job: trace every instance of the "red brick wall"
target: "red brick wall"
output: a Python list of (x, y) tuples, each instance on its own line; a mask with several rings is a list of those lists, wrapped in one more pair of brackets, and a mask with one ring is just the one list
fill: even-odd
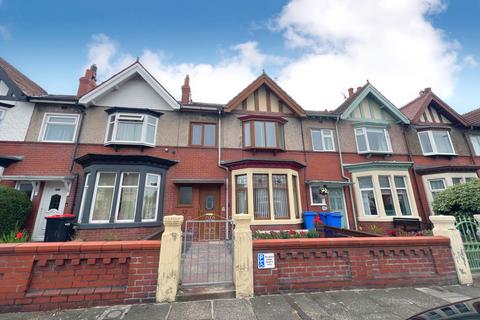
[(141, 240), (146, 238), (146, 237), (163, 230), (163, 227), (157, 226), (153, 227), (137, 227), (133, 228), (101, 229), (85, 229), (77, 230), (75, 233), (74, 239), (78, 241), (84, 241), (82, 240), (93, 241), (132, 240)]
[[(340, 289), (361, 287), (378, 288), (396, 286), (423, 285), (433, 285), (457, 283), (457, 277), (449, 246), (449, 239), (442, 237), (415, 237), (393, 238), (382, 237), (376, 238), (309, 239), (261, 240), (253, 240), (254, 262), (254, 289), (256, 294), (268, 294), (286, 292)], [(257, 266), (257, 255), (261, 252), (273, 252), (275, 256), (275, 268), (259, 270)]]
[(89, 242), (0, 244), (0, 312), (50, 310), (64, 308), (73, 308), (128, 303), (142, 303), (155, 301), (160, 241), (124, 241), (122, 242)]

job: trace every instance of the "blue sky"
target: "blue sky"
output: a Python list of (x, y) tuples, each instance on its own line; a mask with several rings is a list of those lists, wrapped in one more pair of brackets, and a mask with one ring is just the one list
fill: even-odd
[(79, 78), (89, 63), (98, 63), (100, 81), (137, 58), (178, 98), (184, 74), (190, 73), (194, 101), (226, 102), (251, 81), (264, 69), (306, 109), (331, 109), (340, 104), (348, 87), (360, 86), (368, 79), (399, 107), (414, 98), (422, 88), (429, 86), (440, 96), (462, 113), (480, 105), (480, 97), (476, 94), (480, 85), (479, 60), (480, 34), (479, 25), (480, 1), (405, 0), (399, 1), (365, 0), (231, 1), (56, 1), (28, 1), (0, 0), (0, 55), (18, 68), (51, 93), (74, 94)]

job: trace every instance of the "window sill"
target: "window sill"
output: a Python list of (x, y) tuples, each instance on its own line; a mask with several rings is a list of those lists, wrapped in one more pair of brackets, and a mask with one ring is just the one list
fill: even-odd
[(439, 158), (447, 158), (451, 159), (457, 157), (458, 155), (459, 154), (454, 154), (436, 153), (430, 153), (428, 154), (422, 154), (426, 157)]
[(277, 220), (252, 220), (251, 225), (286, 225), (297, 224), (301, 224), (303, 223), (303, 219), (281, 219)]
[(245, 151), (260, 152), (272, 152), (274, 153), (287, 151), (283, 148), (273, 147), (272, 148), (256, 147), (243, 147), (244, 152)]
[(39, 142), (43, 143), (47, 143), (62, 144), (72, 144), (76, 141), (61, 141), (45, 140), (40, 140)]
[(115, 223), (85, 223), (79, 224), (75, 227), (80, 230), (89, 229), (115, 229), (128, 228), (147, 227), (151, 227), (162, 226), (163, 224), (162, 222), (156, 221), (150, 222), (129, 222), (119, 223), (121, 222)]
[(143, 148), (147, 147), (148, 148), (154, 148), (155, 146), (155, 144), (144, 143), (140, 142), (108, 142), (103, 144), (105, 145), (103, 146), (110, 146), (114, 148), (116, 150), (121, 147), (140, 147), (143, 151)]
[(357, 220), (361, 222), (393, 222), (393, 218), (414, 218), (420, 220), (418, 221), (422, 221), (421, 217), (414, 215), (410, 215), (408, 216), (383, 216), (365, 217), (367, 216), (358, 217)]

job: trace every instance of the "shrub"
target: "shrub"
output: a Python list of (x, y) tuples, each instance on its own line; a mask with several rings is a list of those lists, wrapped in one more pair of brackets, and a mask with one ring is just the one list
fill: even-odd
[(30, 200), (25, 193), (15, 189), (3, 186), (0, 186), (0, 236), (23, 228), (27, 218), (31, 211), (32, 205)]
[(469, 215), (480, 214), (480, 179), (475, 179), (466, 183), (452, 186), (437, 194), (433, 202), (433, 209), (436, 214), (450, 215), (465, 214)]

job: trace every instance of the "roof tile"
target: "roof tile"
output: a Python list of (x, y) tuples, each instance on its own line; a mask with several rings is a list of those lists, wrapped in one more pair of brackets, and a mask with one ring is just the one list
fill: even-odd
[(7, 62), (7, 61), (0, 57), (0, 68), (7, 74), (11, 81), (15, 83), (15, 84), (22, 92), (26, 96), (42, 96), (47, 94), (47, 92), (37, 84), (30, 79), (14, 67)]

